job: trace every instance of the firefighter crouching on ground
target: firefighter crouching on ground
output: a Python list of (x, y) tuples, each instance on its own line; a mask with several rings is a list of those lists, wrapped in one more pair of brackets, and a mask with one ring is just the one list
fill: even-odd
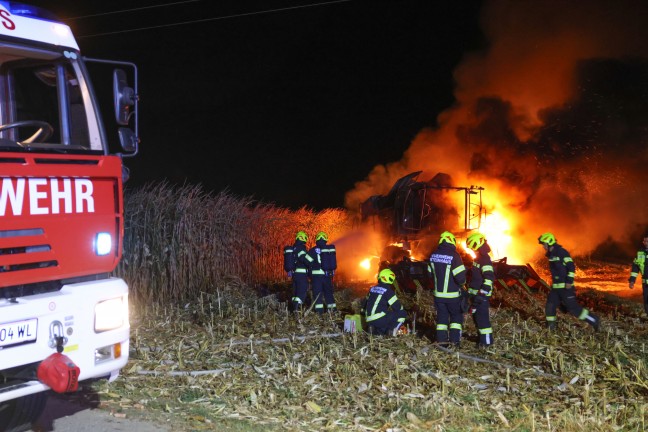
[(638, 250), (637, 255), (632, 264), (630, 277), (629, 280), (629, 288), (633, 289), (638, 274), (641, 273), (642, 277), (643, 301), (645, 311), (648, 315), (648, 277), (645, 272), (646, 268), (646, 258), (648, 254), (648, 231), (643, 238), (643, 249)]
[(322, 314), (324, 310), (324, 301), (326, 301), (326, 309), (330, 312), (335, 312), (337, 309), (333, 293), (333, 286), (332, 279), (334, 272), (337, 267), (336, 260), (336, 251), (334, 245), (327, 245), (328, 235), (323, 232), (318, 232), (315, 238), (317, 244), (309, 250), (308, 255), (312, 258), (311, 273), (311, 284), (314, 307), (317, 313)]
[(477, 253), (471, 270), (471, 277), (468, 291), (472, 299), (472, 306), (470, 310), (479, 333), (479, 339), (478, 346), (483, 347), (487, 347), (493, 344), (493, 332), (489, 316), (489, 301), (493, 292), (493, 284), (495, 277), (493, 265), (489, 253), (491, 250), (484, 235), (480, 233), (474, 233), (467, 237), (466, 246)]
[(430, 264), (429, 269), (435, 281), (435, 288), (433, 294), (435, 298), (435, 305), (437, 312), (436, 323), (436, 337), (439, 344), (446, 345), (450, 342), (456, 346), (460, 345), (464, 317), (461, 308), (460, 290), (466, 282), (466, 270), (462, 260), (456, 249), (456, 237), (451, 233), (447, 231), (440, 235), (439, 245), (430, 257)]
[(371, 287), (363, 305), (363, 310), (370, 333), (381, 335), (391, 334), (395, 336), (406, 319), (407, 315), (393, 289), (393, 284), (396, 278), (394, 272), (389, 269), (384, 269), (379, 272), (378, 279), (378, 285)]
[(575, 274), (575, 264), (567, 251), (557, 243), (555, 236), (552, 233), (548, 232), (541, 235), (538, 240), (545, 250), (549, 262), (550, 270), (552, 277), (552, 283), (545, 308), (547, 327), (553, 331), (556, 327), (556, 316), (557, 308), (562, 304), (567, 308), (568, 312), (591, 325), (597, 332), (600, 327), (600, 318), (591, 313), (577, 302), (575, 290), (573, 285)]
[(299, 231), (296, 235), (295, 243), (291, 246), (284, 247), (284, 269), (287, 273), (289, 277), (292, 277), (293, 293), (292, 301), (293, 307), (293, 311), (300, 311), (305, 302), (309, 284), (308, 277), (308, 272), (313, 260), (308, 254), (306, 244), (308, 237), (304, 231)]

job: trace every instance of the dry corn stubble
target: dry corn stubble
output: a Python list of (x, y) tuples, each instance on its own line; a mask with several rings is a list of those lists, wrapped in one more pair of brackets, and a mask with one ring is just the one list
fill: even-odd
[[(433, 299), (428, 292), (401, 294), (403, 305), (416, 312), (418, 334), (395, 338), (378, 338), (363, 334), (342, 334), (340, 318), (320, 318), (311, 312), (296, 320), (276, 296), (260, 299), (251, 294), (258, 283), (279, 280), (283, 275), (281, 246), (293, 238), (296, 226), (312, 231), (342, 229), (347, 222), (342, 212), (334, 211), (320, 215), (306, 209), (292, 212), (224, 194), (207, 195), (197, 187), (152, 186), (127, 194), (124, 261), (117, 270), (130, 284), (134, 307), (131, 359), (122, 378), (110, 385), (96, 384), (105, 404), (116, 409), (140, 408), (185, 419), (185, 430), (214, 430), (221, 419), (247, 419), (257, 424), (289, 430), (641, 430), (645, 430), (648, 389), (646, 367), (646, 325), (638, 320), (639, 308), (630, 303), (612, 303), (604, 293), (583, 291), (581, 297), (592, 310), (603, 312), (604, 330), (597, 335), (581, 322), (560, 313), (559, 332), (549, 334), (544, 328), (544, 293), (512, 289), (496, 293), (491, 305), (496, 346), (484, 352), (465, 342), (459, 352), (438, 351), (425, 336), (433, 333), (434, 320)], [(357, 304), (349, 290), (335, 293), (339, 305), (350, 312)], [(465, 337), (473, 342), (477, 331), (468, 316), (465, 325)]]

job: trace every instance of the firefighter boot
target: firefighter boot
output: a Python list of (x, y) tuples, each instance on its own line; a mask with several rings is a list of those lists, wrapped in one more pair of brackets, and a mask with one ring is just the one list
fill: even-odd
[(587, 322), (593, 327), (594, 331), (598, 332), (600, 329), (600, 325), (601, 321), (599, 317), (598, 316), (591, 313), (590, 312), (587, 318)]
[(547, 329), (550, 331), (555, 331), (556, 329), (556, 322), (554, 321), (547, 321)]

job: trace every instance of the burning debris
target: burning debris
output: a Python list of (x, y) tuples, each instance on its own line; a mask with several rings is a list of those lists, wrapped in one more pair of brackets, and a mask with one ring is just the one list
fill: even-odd
[(648, 50), (642, 42), (648, 31), (644, 24), (648, 11), (648, 4), (630, 1), (610, 3), (598, 1), (575, 5), (549, 1), (531, 4), (498, 1), (485, 4), (483, 26), (491, 45), (484, 52), (468, 54), (455, 72), (457, 105), (438, 116), (438, 128), (421, 130), (400, 161), (377, 167), (346, 196), (347, 208), (366, 213), (368, 203), (378, 210), (383, 203), (372, 197), (383, 194), (386, 199), (400, 199), (386, 188), (411, 172), (430, 174), (440, 171), (448, 172), (458, 184), (479, 184), (487, 190), (483, 206), (509, 244), (498, 253), (523, 263), (536, 257), (535, 239), (540, 232), (551, 230), (576, 254), (588, 254), (609, 237), (623, 244), (636, 237), (648, 221), (648, 206), (632, 206), (648, 192), (648, 151)]

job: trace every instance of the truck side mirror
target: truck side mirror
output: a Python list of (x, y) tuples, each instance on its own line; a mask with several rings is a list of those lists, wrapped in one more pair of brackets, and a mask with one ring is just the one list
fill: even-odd
[(133, 88), (129, 87), (127, 82), (126, 73), (120, 69), (115, 69), (113, 75), (113, 89), (114, 99), (115, 117), (118, 124), (123, 125), (128, 125), (131, 112), (131, 108), (135, 103), (135, 93)]
[(121, 126), (118, 130), (118, 134), (121, 147), (125, 152), (130, 153), (137, 152), (138, 144), (138, 138), (132, 130)]

